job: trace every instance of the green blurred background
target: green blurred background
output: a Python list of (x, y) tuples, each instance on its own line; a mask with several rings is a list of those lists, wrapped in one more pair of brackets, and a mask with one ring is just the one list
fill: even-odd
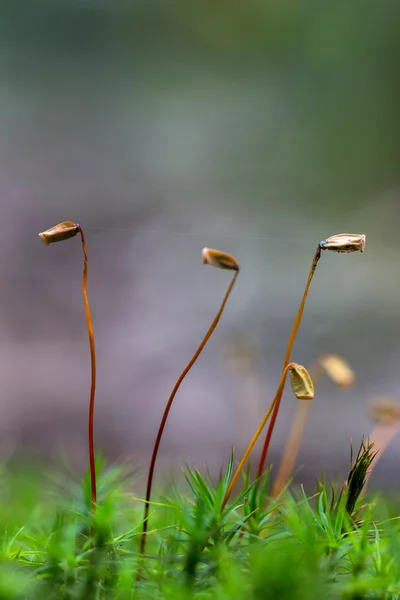
[[(365, 255), (323, 256), (311, 292), (293, 358), (308, 367), (322, 351), (342, 354), (358, 372), (357, 384), (344, 393), (327, 381), (321, 382), (300, 459), (305, 478), (325, 469), (339, 473), (347, 466), (349, 441), (371, 431), (366, 405), (374, 395), (397, 396), (400, 357), (397, 327), (399, 302), (398, 243), (400, 172), (400, 3), (396, 1), (218, 1), (154, 0), (0, 2), (0, 214), (2, 223), (0, 271), (0, 432), (5, 456), (38, 456), (53, 460), (64, 452), (78, 464), (86, 464), (86, 419), (89, 384), (89, 357), (80, 288), (81, 256), (78, 242), (45, 249), (36, 234), (64, 219), (79, 221), (86, 231), (89, 254), (89, 289), (98, 351), (97, 444), (110, 458), (125, 456), (146, 465), (162, 408), (176, 379), (211, 322), (228, 282), (228, 275), (201, 266), (202, 246), (218, 247), (235, 254), (243, 270), (218, 331), (178, 395), (163, 445), (165, 468), (179, 464), (182, 457), (217, 468), (228, 459), (230, 444), (240, 449), (251, 436), (278, 383), (285, 346), (317, 241), (344, 230), (368, 235)], [(274, 439), (272, 459), (277, 461), (296, 405), (287, 393)], [(226, 349), (233, 339), (251, 349), (251, 368), (244, 373), (226, 360)], [(394, 483), (386, 477), (400, 450), (396, 441), (374, 476), (377, 485)]]

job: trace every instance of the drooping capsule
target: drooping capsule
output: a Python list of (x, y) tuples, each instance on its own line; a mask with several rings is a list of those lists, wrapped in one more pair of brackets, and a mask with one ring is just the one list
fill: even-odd
[(79, 231), (79, 226), (75, 223), (71, 221), (65, 221), (45, 231), (38, 234), (42, 241), (47, 245), (69, 239), (75, 236)]
[(289, 371), (291, 387), (297, 399), (312, 400), (314, 397), (314, 385), (310, 376), (307, 370), (304, 366), (293, 363), (289, 366)]
[(202, 252), (203, 264), (208, 264), (215, 267), (222, 269), (232, 270), (239, 271), (239, 265), (235, 258), (231, 255), (227, 253), (218, 250), (212, 249), (205, 247)]
[(334, 235), (324, 240), (319, 243), (320, 248), (324, 250), (328, 250), (341, 253), (348, 253), (360, 251), (360, 252), (364, 252), (366, 241), (366, 236), (363, 234), (350, 234), (344, 233)]

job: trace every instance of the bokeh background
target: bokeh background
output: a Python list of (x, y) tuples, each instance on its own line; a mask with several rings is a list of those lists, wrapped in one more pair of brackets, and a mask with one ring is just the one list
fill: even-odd
[[(322, 352), (339, 353), (357, 372), (356, 384), (344, 392), (326, 378), (321, 380), (297, 466), (304, 465), (299, 477), (314, 479), (322, 470), (342, 476), (348, 466), (350, 437), (355, 445), (372, 430), (366, 406), (375, 395), (400, 397), (399, 279), (400, 159), (400, 4), (397, 0), (311, 1), (64, 0), (0, 3), (0, 430), (2, 456), (57, 461), (66, 454), (75, 465), (86, 465), (86, 424), (90, 379), (89, 353), (81, 292), (82, 253), (77, 239), (47, 248), (36, 234), (62, 220), (77, 220), (85, 229), (89, 254), (89, 289), (98, 357), (96, 436), (98, 448), (111, 460), (122, 458), (146, 468), (162, 410), (174, 383), (213, 319), (231, 275), (202, 265), (200, 252), (205, 245), (234, 253), (243, 269), (218, 329), (176, 398), (161, 450), (161, 473), (168, 473), (186, 460), (217, 470), (227, 462), (232, 444), (239, 453), (252, 435), (278, 384), (285, 347), (317, 242), (337, 232), (358, 232), (367, 234), (366, 253), (349, 255), (324, 254), (311, 289), (292, 359), (309, 367)], [(297, 405), (287, 390), (269, 456), (276, 465)], [(397, 486), (392, 470), (398, 467), (400, 442), (395, 440), (374, 474), (374, 485)]]

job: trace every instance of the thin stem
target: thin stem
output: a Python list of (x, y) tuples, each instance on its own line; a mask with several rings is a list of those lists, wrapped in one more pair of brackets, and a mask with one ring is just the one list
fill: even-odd
[[(296, 409), (295, 415), (292, 423), (292, 427), (289, 435), (274, 483), (272, 488), (271, 497), (274, 498), (278, 497), (285, 486), (291, 475), (299, 451), (305, 428), (312, 405), (312, 401), (299, 400)], [(310, 370), (310, 375), (315, 387), (322, 370), (317, 361)]]
[(78, 225), (79, 230), (81, 237), (82, 248), (84, 256), (84, 261), (82, 281), (82, 288), (88, 332), (90, 349), (91, 363), (91, 384), (89, 408), (88, 429), (89, 460), (91, 484), (91, 503), (93, 512), (96, 508), (97, 497), (95, 463), (94, 440), (94, 411), (96, 383), (96, 358), (94, 336), (93, 328), (87, 292), (87, 283), (88, 261), (86, 245), (84, 234), (82, 227)]
[[(148, 524), (148, 520), (152, 487), (155, 465), (161, 440), (172, 404), (176, 394), (182, 382), (196, 361), (217, 326), (237, 278), (239, 272), (239, 268), (234, 274), (223, 300), (219, 310), (216, 316), (206, 334), (192, 358), (179, 377), (173, 389), (166, 405), (156, 438), (150, 463), (147, 482), (144, 514), (144, 518), (140, 548), (140, 554), (145, 554), (146, 536)], [(140, 570), (137, 577), (140, 578)]]
[[(285, 355), (282, 373), (289, 363), (292, 350), (294, 343), (301, 321), (310, 285), (316, 269), (319, 260), (321, 256), (321, 248), (318, 244), (310, 269), (307, 281), (301, 302), (299, 308), (288, 342)], [(267, 453), (277, 417), (285, 385), (285, 379), (283, 379), (283, 385), (278, 387), (277, 397), (273, 412), (260, 458), (257, 475), (258, 479), (260, 479), (264, 470)]]
[(363, 489), (362, 495), (365, 495), (366, 489), (373, 471), (378, 461), (399, 432), (399, 423), (394, 424), (378, 423), (373, 429), (368, 439), (368, 441), (373, 443), (373, 449), (377, 454), (366, 475), (365, 483)]
[(260, 424), (244, 454), (232, 478), (224, 498), (221, 509), (221, 513), (225, 507), (241, 473), (252, 451), (276, 404), (281, 388), (283, 388), (287, 372), (292, 364), (290, 362), (284, 369), (282, 373), (281, 378), (276, 395), (269, 408), (265, 414)]
[(311, 406), (311, 402), (299, 400), (292, 426), (292, 428), (282, 458), (280, 466), (272, 488), (271, 496), (273, 499), (279, 496), (285, 485), (289, 479), (293, 469), (299, 450), (305, 427)]

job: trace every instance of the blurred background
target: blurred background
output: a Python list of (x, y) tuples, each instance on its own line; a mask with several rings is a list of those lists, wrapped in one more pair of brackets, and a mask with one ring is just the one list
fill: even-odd
[[(90, 381), (89, 349), (81, 291), (82, 254), (78, 239), (46, 248), (36, 234), (66, 219), (83, 224), (89, 252), (89, 291), (98, 357), (96, 447), (112, 461), (123, 457), (145, 470), (163, 408), (178, 375), (191, 357), (215, 315), (230, 280), (230, 273), (202, 266), (201, 251), (205, 245), (231, 252), (243, 267), (219, 327), (177, 395), (162, 444), (159, 475), (179, 468), (183, 460), (209, 465), (214, 473), (229, 459), (231, 445), (243, 452), (278, 385), (285, 348), (317, 243), (336, 232), (366, 233), (367, 245), (365, 254), (324, 254), (314, 277), (292, 359), (308, 367), (325, 351), (343, 356), (358, 375), (354, 386), (343, 391), (325, 376), (320, 380), (297, 465), (304, 465), (298, 478), (312, 480), (322, 471), (342, 477), (348, 465), (350, 437), (356, 445), (373, 428), (366, 408), (374, 396), (400, 397), (400, 366), (398, 242), (400, 175), (400, 5), (397, 0), (332, 2), (137, 0), (41, 0), (0, 2), (0, 258), (0, 451), (3, 456), (55, 461), (66, 455), (73, 464), (87, 466), (86, 428)], [(297, 404), (289, 389), (285, 393), (269, 457), (277, 465)], [(400, 441), (396, 439), (374, 473), (372, 485), (394, 486), (393, 469), (398, 467)]]

